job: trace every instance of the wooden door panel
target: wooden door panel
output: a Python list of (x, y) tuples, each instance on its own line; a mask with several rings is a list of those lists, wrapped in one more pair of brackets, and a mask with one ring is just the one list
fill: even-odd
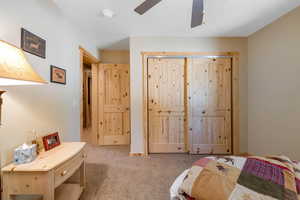
[(104, 110), (105, 114), (107, 112), (126, 112), (126, 111), (128, 108), (124, 106), (120, 105), (106, 105), (104, 106)]
[(117, 69), (111, 69), (109, 68), (104, 70), (104, 77), (105, 95), (105, 105), (119, 105), (121, 101), (120, 96), (120, 77), (119, 70)]
[(149, 59), (148, 68), (148, 87), (149, 109), (156, 107), (162, 109), (172, 110), (175, 107), (184, 107), (184, 59)]
[(231, 59), (226, 58), (211, 59), (207, 58), (188, 59), (188, 67), (189, 87), (188, 91), (189, 99), (188, 108), (189, 112), (190, 148), (191, 153), (202, 154), (227, 154), (231, 153)]
[(208, 102), (206, 97), (208, 94), (208, 89), (207, 85), (208, 79), (208, 70), (209, 60), (207, 59), (189, 59), (188, 73), (189, 93), (189, 103), (190, 107), (189, 111), (192, 116), (197, 115), (199, 115), (208, 108)]
[(208, 106), (211, 110), (212, 112), (225, 110), (230, 109), (231, 109), (231, 60), (229, 59), (224, 59), (221, 58), (210, 61), (208, 68)]
[(185, 116), (184, 107), (184, 75), (185, 59), (148, 59), (148, 106), (149, 120), (148, 124), (149, 128), (149, 153), (162, 153), (183, 152), (185, 151), (184, 136), (184, 120)]
[(149, 115), (151, 118), (151, 124), (149, 128), (149, 148), (150, 152), (160, 153), (164, 153), (169, 152), (169, 153), (178, 152), (185, 152), (184, 145), (184, 113), (180, 112), (179, 113), (175, 112), (170, 113), (168, 112), (158, 112), (150, 112)]
[(121, 136), (119, 135), (113, 135), (111, 136), (105, 136), (104, 139), (103, 143), (105, 143), (102, 145), (125, 145), (130, 144), (130, 137), (128, 137), (128, 135)]
[(221, 154), (228, 154), (227, 151), (227, 147), (226, 147), (223, 145), (213, 144), (215, 145), (207, 144), (193, 144), (191, 153), (194, 154), (207, 154), (211, 155), (216, 154), (216, 155)]
[(199, 154), (221, 154), (228, 153), (228, 141), (227, 134), (226, 130), (228, 129), (228, 125), (224, 116), (206, 116), (204, 117), (196, 117), (190, 118), (190, 124), (193, 128), (191, 130), (191, 141), (193, 141), (192, 146), (192, 152)]
[(117, 113), (111, 112), (109, 113), (105, 113), (104, 116), (104, 134), (105, 136), (114, 135), (123, 135), (123, 117), (121, 112)]
[(149, 152), (156, 153), (183, 153), (187, 152), (185, 150), (185, 145), (183, 143), (177, 144), (168, 144), (162, 143), (164, 144), (155, 143), (151, 143), (149, 146), (149, 150), (153, 150)]
[(129, 65), (119, 64), (100, 64), (99, 71), (99, 134), (99, 144), (104, 145), (121, 145), (130, 143), (130, 110), (129, 103), (130, 93), (129, 86), (130, 82), (129, 78)]

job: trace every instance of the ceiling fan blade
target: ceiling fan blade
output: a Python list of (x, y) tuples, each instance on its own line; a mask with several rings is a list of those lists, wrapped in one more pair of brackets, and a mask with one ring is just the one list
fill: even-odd
[(197, 27), (198, 26), (202, 24), (203, 23), (204, 11), (204, 4), (203, 0), (193, 0), (192, 17), (191, 24), (191, 28)]
[(142, 15), (157, 4), (163, 0), (147, 0), (144, 2), (139, 6), (134, 10), (141, 15)]

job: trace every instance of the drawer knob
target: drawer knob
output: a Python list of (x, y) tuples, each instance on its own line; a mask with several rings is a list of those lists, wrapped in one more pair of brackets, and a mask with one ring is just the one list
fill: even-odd
[(64, 170), (61, 174), (61, 176), (65, 176), (66, 175), (68, 171), (66, 170)]
[(87, 158), (87, 155), (83, 154), (82, 157), (83, 158)]

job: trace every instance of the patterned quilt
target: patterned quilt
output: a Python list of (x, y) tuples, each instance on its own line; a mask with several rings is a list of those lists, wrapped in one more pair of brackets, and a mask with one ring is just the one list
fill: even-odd
[(180, 197), (177, 198), (181, 199), (210, 200), (296, 200), (300, 199), (300, 163), (291, 160), (284, 156), (256, 157), (258, 156), (244, 157), (226, 156), (224, 157), (206, 157), (194, 163), (182, 183), (179, 190)]

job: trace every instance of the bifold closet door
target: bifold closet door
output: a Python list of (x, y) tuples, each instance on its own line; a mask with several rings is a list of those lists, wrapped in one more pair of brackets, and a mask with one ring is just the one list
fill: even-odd
[(161, 59), (153, 58), (148, 58), (148, 107), (149, 149), (149, 153), (170, 153), (183, 152), (185, 151), (184, 136), (184, 120), (185, 116), (184, 99), (184, 84), (185, 80), (184, 76), (185, 68), (185, 59), (165, 58)]
[(125, 64), (99, 64), (99, 83), (98, 87), (99, 93), (98, 104), (99, 114), (98, 112), (99, 124), (99, 131), (98, 144), (103, 145), (122, 145), (130, 143), (130, 84), (129, 65)]
[(230, 154), (232, 150), (231, 149), (231, 58), (218, 58), (214, 59), (206, 58), (193, 58), (187, 60), (188, 84), (188, 116), (189, 130), (190, 152), (194, 154)]

